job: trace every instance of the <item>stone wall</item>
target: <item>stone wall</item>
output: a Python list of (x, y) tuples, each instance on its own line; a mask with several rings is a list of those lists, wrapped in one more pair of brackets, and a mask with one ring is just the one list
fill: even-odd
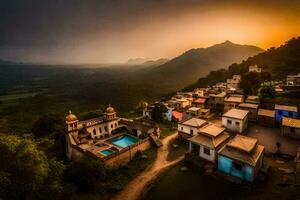
[(104, 164), (108, 167), (113, 168), (117, 168), (121, 166), (126, 165), (129, 161), (133, 159), (137, 151), (144, 151), (150, 148), (151, 146), (151, 142), (149, 138), (146, 139), (141, 141), (129, 147), (122, 149), (120, 152), (112, 154), (111, 156), (107, 156), (104, 160)]

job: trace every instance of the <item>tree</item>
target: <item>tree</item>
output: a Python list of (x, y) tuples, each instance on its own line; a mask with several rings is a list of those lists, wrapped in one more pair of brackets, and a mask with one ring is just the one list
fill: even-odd
[(165, 105), (161, 103), (157, 103), (157, 105), (156, 103), (151, 113), (151, 115), (152, 119), (156, 122), (162, 122), (164, 118), (164, 116), (163, 116), (167, 111), (167, 109)]
[(258, 95), (260, 99), (264, 99), (273, 98), (276, 96), (275, 87), (273, 83), (274, 82), (265, 82), (263, 83), (262, 83), (258, 91)]
[(68, 166), (65, 172), (64, 177), (65, 181), (70, 184), (72, 184), (77, 187), (77, 189), (81, 191), (82, 192), (86, 192), (91, 191), (94, 189), (95, 185), (98, 181), (103, 180), (105, 179), (105, 175), (106, 173), (103, 162), (96, 158), (91, 158), (87, 157), (83, 159), (75, 162), (74, 162)]
[(33, 125), (32, 132), (33, 132), (35, 137), (38, 138), (51, 135), (53, 133), (60, 128), (58, 128), (59, 121), (56, 117), (47, 115), (43, 115), (45, 116), (41, 116)]
[(36, 145), (32, 140), (19, 138), (19, 137), (10, 135), (8, 136), (0, 135), (0, 150), (1, 154), (0, 159), (0, 198), (7, 199), (31, 199), (37, 192), (41, 187), (47, 177), (49, 172), (49, 168), (47, 160), (43, 152), (39, 151)]

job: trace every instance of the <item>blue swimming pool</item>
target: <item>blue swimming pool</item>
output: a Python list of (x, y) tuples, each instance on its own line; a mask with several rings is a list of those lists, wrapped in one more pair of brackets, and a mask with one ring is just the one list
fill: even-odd
[(115, 138), (110, 139), (109, 141), (113, 144), (119, 147), (124, 148), (125, 148), (134, 144), (138, 142), (139, 139), (128, 135), (122, 135), (124, 136), (120, 136)]
[(107, 156), (108, 155), (112, 154), (113, 152), (113, 151), (109, 149), (107, 149), (99, 151), (100, 153)]

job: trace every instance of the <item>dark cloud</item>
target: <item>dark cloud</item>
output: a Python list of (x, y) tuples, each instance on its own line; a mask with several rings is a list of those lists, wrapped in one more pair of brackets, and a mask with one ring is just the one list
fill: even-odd
[[(193, 14), (198, 15), (207, 11), (232, 10), (242, 9), (247, 10), (256, 10), (267, 15), (280, 13), (289, 20), (295, 15), (298, 16), (300, 1), (251, 1), (237, 1), (233, 0), (229, 1), (179, 0), (67, 0), (0, 0), (0, 57), (19, 60), (46, 62), (105, 62), (124, 59), (133, 56), (135, 49), (133, 48), (141, 47), (143, 42), (149, 46), (155, 41), (166, 40), (165, 38), (157, 37), (159, 31), (166, 35), (167, 31), (162, 29), (165, 27), (171, 30), (176, 24), (176, 20), (180, 19), (184, 16)], [(172, 36), (175, 38), (180, 38), (184, 41), (184, 36)], [(151, 50), (145, 50), (144, 54), (149, 53), (151, 54)], [(94, 52), (99, 50), (99, 56)], [(165, 47), (161, 45), (161, 50)]]

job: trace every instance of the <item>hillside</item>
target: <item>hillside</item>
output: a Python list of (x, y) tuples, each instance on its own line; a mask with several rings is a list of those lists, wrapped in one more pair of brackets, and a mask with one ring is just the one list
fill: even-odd
[(211, 85), (217, 82), (225, 80), (230, 77), (234, 74), (241, 74), (245, 76), (249, 75), (248, 70), (249, 66), (255, 64), (262, 68), (265, 73), (269, 74), (269, 78), (273, 80), (281, 80), (285, 79), (287, 74), (296, 74), (300, 72), (300, 37), (294, 38), (288, 41), (284, 44), (277, 48), (271, 48), (266, 51), (255, 56), (251, 57), (244, 61), (239, 64), (233, 64), (229, 66), (227, 70), (223, 69), (211, 71), (207, 77), (201, 78), (193, 84), (185, 88), (186, 90), (189, 89)]
[(207, 75), (211, 70), (216, 70), (227, 66), (233, 63), (240, 62), (245, 59), (249, 57), (257, 54), (263, 52), (263, 50), (259, 48), (254, 46), (244, 45), (235, 44), (227, 40), (226, 42), (209, 47), (205, 48), (192, 49), (175, 58), (164, 64), (154, 68), (146, 70), (140, 72), (140, 77), (142, 77), (144, 81), (150, 80), (152, 84), (156, 82), (156, 83), (160, 83), (163, 88), (170, 90), (175, 90), (183, 87), (196, 81), (199, 77)]

